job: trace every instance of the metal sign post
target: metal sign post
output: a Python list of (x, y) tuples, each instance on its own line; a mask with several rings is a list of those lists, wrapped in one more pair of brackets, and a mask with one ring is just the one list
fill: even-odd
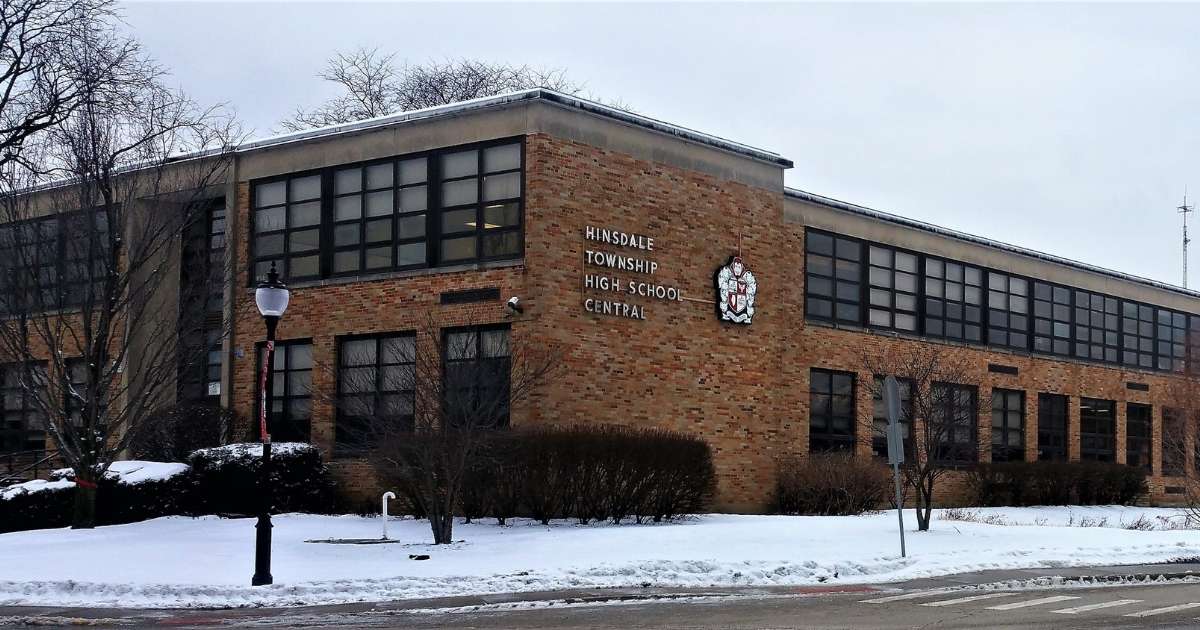
[(901, 402), (898, 383), (894, 376), (889, 375), (884, 379), (883, 388), (883, 396), (888, 419), (887, 442), (889, 462), (892, 466), (895, 486), (895, 499), (897, 507), (899, 525), (901, 552), (902, 557), (906, 557), (904, 526), (903, 516), (902, 483), (899, 467), (904, 461), (903, 435), (900, 420), (902, 413)]

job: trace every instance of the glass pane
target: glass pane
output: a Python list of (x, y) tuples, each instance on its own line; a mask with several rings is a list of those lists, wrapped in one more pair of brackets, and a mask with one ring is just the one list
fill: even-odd
[(386, 366), (382, 368), (381, 377), (381, 390), (386, 391), (396, 391), (412, 389), (414, 381), (413, 375), (414, 371), (412, 364), (405, 364), (407, 365)]
[(444, 207), (467, 204), (476, 202), (477, 198), (477, 179), (467, 179), (443, 184), (442, 189), (442, 206)]
[(393, 183), (393, 163), (385, 163), (367, 167), (366, 172), (366, 183), (367, 189), (375, 189), (391, 187)]
[(361, 196), (357, 195), (337, 198), (335, 202), (335, 220), (347, 220), (360, 218), (362, 210), (361, 206), (362, 202)]
[(359, 243), (359, 223), (336, 225), (334, 229), (334, 245), (338, 247), (343, 246), (354, 245)]
[(257, 210), (255, 213), (255, 231), (260, 232), (279, 230), (285, 228), (285, 209), (281, 207), (264, 210)]
[(483, 242), (483, 257), (495, 257), (519, 254), (521, 250), (521, 233), (514, 231), (510, 231), (497, 234), (489, 233), (484, 235)]
[(275, 256), (283, 253), (284, 245), (284, 238), (283, 234), (272, 234), (274, 235), (260, 236), (256, 238), (254, 247), (256, 256), (262, 257), (269, 256)]
[(459, 210), (443, 212), (441, 216), (442, 220), (442, 232), (447, 234), (474, 230), (476, 227), (476, 215), (474, 209), (466, 209), (464, 210)]
[(485, 201), (513, 198), (519, 197), (521, 190), (521, 177), (520, 173), (510, 173), (501, 175), (485, 176), (483, 180), (483, 193)]
[(366, 207), (366, 212), (367, 216), (379, 216), (391, 214), (393, 210), (393, 194), (391, 189), (367, 194)]
[(467, 176), (477, 174), (478, 160), (477, 151), (468, 151), (444, 155), (442, 158), (442, 175), (443, 179), (447, 179)]
[(368, 221), (366, 224), (366, 241), (373, 243), (391, 240), (391, 230), (392, 220), (389, 218), (387, 219)]
[(448, 360), (456, 360), (474, 358), (476, 355), (476, 334), (473, 332), (455, 332), (446, 334), (445, 342), (446, 346), (445, 350)]
[(289, 266), (288, 275), (295, 278), (306, 277), (313, 277), (319, 275), (319, 259), (316, 255), (291, 259)]
[(446, 261), (468, 259), (476, 257), (476, 240), (474, 236), (469, 236), (465, 238), (447, 239), (442, 240), (441, 255), (441, 260)]
[(350, 251), (336, 252), (334, 256), (334, 273), (344, 273), (359, 270), (360, 266), (359, 250)]
[(288, 353), (289, 369), (308, 369), (312, 367), (312, 345), (307, 344), (295, 344), (287, 347)]
[(361, 169), (354, 169), (348, 169), (337, 171), (335, 175), (335, 194), (341, 194), (361, 191)]
[(320, 231), (316, 229), (306, 230), (291, 232), (289, 236), (289, 247), (292, 253), (314, 250), (319, 248), (320, 240)]
[(320, 186), (321, 182), (319, 174), (310, 176), (289, 180), (289, 202), (295, 202), (318, 198), (320, 195)]
[(425, 265), (426, 261), (426, 246), (424, 242), (419, 242), (400, 245), (396, 246), (397, 266)]
[(377, 247), (367, 249), (365, 257), (365, 267), (369, 269), (377, 269), (391, 267), (391, 246)]
[(419, 238), (425, 236), (425, 229), (426, 219), (424, 215), (415, 215), (413, 216), (403, 216), (398, 218), (398, 231), (397, 238), (402, 239)]
[(501, 146), (488, 148), (484, 150), (484, 168), (486, 172), (493, 172), (520, 168), (520, 163), (521, 157), (519, 143)]
[(400, 177), (400, 185), (406, 185), (420, 183), (426, 181), (427, 177), (427, 162), (426, 158), (419, 158), (402, 161), (399, 165)]
[(417, 186), (415, 187), (402, 189), (400, 193), (400, 211), (405, 213), (410, 212), (417, 212), (427, 210), (427, 205), (428, 195), (426, 186)]
[(261, 207), (275, 205), (284, 203), (285, 182), (280, 181), (271, 183), (259, 185), (255, 187), (255, 207)]
[(390, 337), (382, 340), (382, 357), (381, 361), (386, 364), (413, 363), (415, 356), (415, 339), (410, 336), (404, 336), (400, 337)]
[(362, 339), (360, 340), (351, 340), (342, 342), (341, 355), (341, 364), (344, 366), (353, 366), (374, 365), (376, 358), (376, 341), (373, 339)]
[(309, 202), (307, 203), (289, 205), (289, 227), (301, 227), (320, 224), (320, 202)]

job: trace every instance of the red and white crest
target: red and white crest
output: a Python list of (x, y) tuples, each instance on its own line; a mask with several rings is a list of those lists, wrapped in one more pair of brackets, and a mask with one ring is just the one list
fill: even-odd
[(722, 320), (737, 323), (749, 324), (755, 311), (754, 302), (757, 290), (756, 279), (746, 266), (740, 257), (733, 257), (728, 264), (719, 269), (716, 275), (717, 300), (719, 315)]

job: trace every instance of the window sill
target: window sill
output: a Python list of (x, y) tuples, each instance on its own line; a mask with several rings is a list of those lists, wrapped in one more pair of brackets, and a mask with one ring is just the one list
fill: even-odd
[[(356, 275), (338, 276), (323, 279), (309, 280), (302, 280), (288, 283), (289, 289), (326, 287), (360, 283), (384, 281), (444, 274), (485, 271), (495, 269), (501, 269), (521, 267), (525, 264), (524, 258), (490, 261), (484, 262), (404, 270), (386, 271)], [(247, 292), (253, 292), (256, 287), (246, 287)]]

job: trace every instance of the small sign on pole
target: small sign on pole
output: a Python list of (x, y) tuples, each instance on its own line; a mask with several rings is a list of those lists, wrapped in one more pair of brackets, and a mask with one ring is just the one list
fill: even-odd
[(895, 486), (895, 498), (898, 516), (902, 557), (906, 557), (903, 515), (902, 483), (899, 467), (904, 463), (903, 428), (900, 422), (903, 412), (898, 383), (894, 376), (890, 375), (884, 379), (883, 388), (883, 397), (888, 420), (888, 426), (886, 434), (889, 462), (892, 466)]

